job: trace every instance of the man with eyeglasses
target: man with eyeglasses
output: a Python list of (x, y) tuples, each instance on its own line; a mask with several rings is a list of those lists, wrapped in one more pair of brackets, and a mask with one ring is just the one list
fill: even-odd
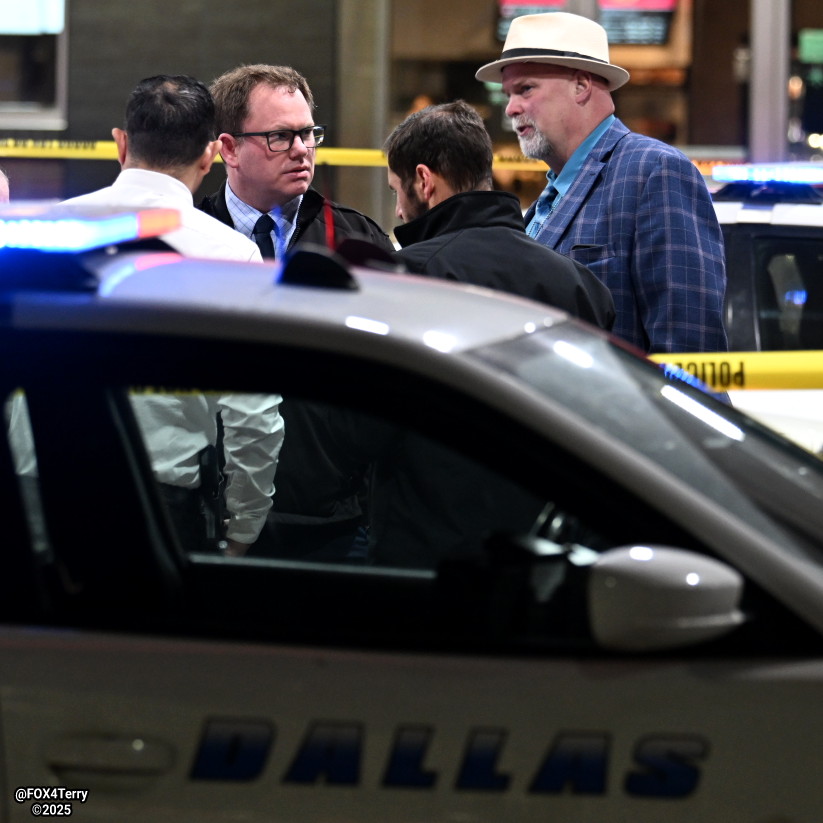
[[(314, 99), (306, 79), (291, 67), (258, 64), (238, 67), (221, 75), (211, 85), (227, 179), (217, 192), (201, 201), (199, 208), (258, 242), (264, 257), (282, 257), (283, 252), (305, 242), (335, 248), (341, 241), (352, 238), (366, 241), (389, 253), (394, 252), (390, 239), (372, 219), (353, 209), (330, 201), (312, 187), (316, 149), (324, 138), (324, 127), (316, 125), (313, 118)], [(359, 538), (365, 522), (364, 501), (367, 468), (338, 445), (345, 436), (346, 419), (330, 407), (285, 396), (281, 409), (287, 431), (279, 460), (277, 493), (264, 531), (250, 553), (280, 558), (348, 562), (363, 562)]]
[(316, 148), (323, 142), (325, 127), (314, 123), (312, 112), (314, 107), (313, 95), (305, 78), (291, 67), (256, 64), (238, 67), (221, 75), (211, 85), (227, 179), (217, 192), (202, 200), (201, 209), (256, 241), (265, 257), (274, 257), (297, 244), (307, 242), (334, 248), (341, 240), (351, 238), (364, 239), (390, 252), (394, 249), (386, 233), (370, 218), (355, 210), (327, 200), (311, 186), (314, 176)]

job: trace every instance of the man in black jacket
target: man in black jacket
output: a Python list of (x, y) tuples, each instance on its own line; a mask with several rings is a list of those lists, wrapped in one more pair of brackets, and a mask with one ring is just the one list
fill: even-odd
[[(614, 321), (614, 305), (609, 291), (588, 269), (532, 240), (525, 232), (519, 201), (514, 195), (492, 190), (492, 143), (480, 116), (463, 101), (429, 107), (411, 115), (392, 132), (385, 145), (389, 165), (388, 180), (397, 197), (396, 214), (405, 223), (394, 230), (402, 249), (397, 255), (412, 272), (501, 290), (556, 306), (608, 330)], [(378, 565), (433, 569), (442, 562), (481, 553), (485, 540), (495, 533), (528, 533), (545, 503), (501, 476), (427, 437), (398, 427), (372, 443), (375, 467), (371, 492), (370, 560)]]
[(405, 223), (394, 230), (402, 249), (398, 254), (408, 269), (417, 273), (484, 286), (551, 304), (602, 328), (610, 329), (614, 320), (614, 306), (609, 290), (585, 267), (549, 249), (526, 236), (519, 200), (513, 195), (492, 189), (492, 143), (481, 118), (466, 102), (458, 101), (425, 108), (411, 115), (392, 132), (385, 145), (389, 165), (388, 182), (397, 199), (396, 214)]
[(311, 186), (314, 175), (316, 147), (322, 143), (325, 127), (316, 125), (313, 116), (314, 100), (306, 79), (291, 67), (258, 64), (241, 66), (225, 73), (212, 82), (210, 89), (215, 102), (217, 130), (222, 141), (222, 154), (228, 178), (218, 191), (200, 201), (200, 209), (257, 241), (267, 258), (301, 243), (308, 242), (333, 248), (342, 240), (349, 238), (364, 239), (392, 252), (393, 247), (386, 233), (371, 219), (358, 211), (327, 200)]

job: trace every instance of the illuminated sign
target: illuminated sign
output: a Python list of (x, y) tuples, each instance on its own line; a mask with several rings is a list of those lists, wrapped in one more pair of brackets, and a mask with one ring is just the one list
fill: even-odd
[(499, 16), (497, 30), (497, 36), (499, 40), (504, 41), (507, 35), (512, 19), (520, 16), (547, 12), (566, 11), (568, 6), (568, 0), (533, 0), (529, 2), (525, 0), (498, 0)]
[(798, 57), (801, 62), (811, 64), (823, 64), (823, 29), (801, 29), (798, 33)]
[(607, 31), (610, 45), (634, 44), (639, 45), (662, 45), (668, 42), (671, 23), (678, 0), (598, 0), (599, 21)]
[(65, 0), (26, 0), (22, 2), (18, 0), (0, 0), (0, 35), (25, 35), (58, 34), (64, 30), (65, 7)]
[[(599, 0), (597, 6), (597, 19), (607, 31), (610, 44), (665, 44), (668, 40), (672, 18), (677, 6), (677, 0)], [(499, 12), (497, 38), (505, 41), (512, 19), (522, 15), (561, 11), (575, 11), (566, 0), (499, 0), (498, 4)]]

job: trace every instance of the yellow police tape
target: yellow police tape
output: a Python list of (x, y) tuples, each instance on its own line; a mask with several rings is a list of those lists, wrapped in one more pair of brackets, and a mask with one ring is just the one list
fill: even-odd
[(41, 140), (29, 139), (10, 139), (0, 140), (0, 157), (38, 159), (117, 159), (117, 150), (114, 141)]
[[(114, 141), (43, 140), (27, 139), (2, 139), (0, 143), (0, 157), (14, 158), (51, 159), (116, 160), (118, 155)], [(386, 167), (386, 157), (382, 150), (370, 149), (335, 148), (328, 146), (323, 146), (318, 149), (316, 161), (319, 165), (374, 167)], [(524, 171), (545, 173), (547, 167), (542, 162), (523, 158), (496, 156), (495, 161), (495, 168), (517, 171)]]
[(687, 354), (656, 354), (649, 356), (656, 362), (670, 365), (681, 369), (697, 378), (711, 388), (720, 391), (747, 389), (757, 390), (772, 389), (823, 389), (823, 351), (743, 352)]
[[(117, 154), (114, 141), (76, 140), (45, 140), (8, 138), (0, 140), (0, 157), (16, 158), (51, 159), (117, 160)], [(318, 149), (316, 162), (321, 165), (368, 167), (386, 167), (385, 153), (378, 149), (335, 148), (325, 145)], [(494, 158), (494, 169), (501, 170), (545, 174), (547, 167), (543, 162), (522, 157), (497, 154)], [(710, 160), (695, 159), (694, 163), (703, 175), (711, 175), (713, 167), (733, 162), (726, 160)]]

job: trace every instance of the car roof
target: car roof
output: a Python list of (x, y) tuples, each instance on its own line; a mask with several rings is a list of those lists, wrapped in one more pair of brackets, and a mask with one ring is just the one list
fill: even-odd
[(457, 352), (507, 339), (568, 319), (561, 310), (488, 289), (402, 274), (383, 258), (379, 270), (367, 269), (317, 246), (301, 248), (289, 255), (284, 269), (275, 260), (261, 263), (185, 258), (162, 243), (162, 235), (179, 225), (179, 213), (169, 209), (91, 209), (61, 204), (35, 202), (0, 206), (0, 247), (5, 246), (5, 282), (0, 279), (6, 302), (16, 294), (15, 324), (33, 323), (52, 328), (91, 328), (197, 336), (278, 339), (278, 334), (306, 339), (312, 330), (384, 337), (439, 351)]
[(100, 280), (98, 293), (85, 294), (51, 289), (44, 292), (17, 293), (14, 325), (33, 324), (40, 328), (89, 329), (234, 339), (252, 339), (288, 342), (330, 332), (364, 340), (364, 347), (377, 336), (439, 352), (459, 352), (523, 335), (569, 319), (565, 313), (552, 307), (483, 288), (393, 272), (352, 267), (353, 288), (342, 288), (278, 283), (274, 264), (185, 258), (167, 253), (126, 252), (110, 258), (100, 255), (88, 263)]
[(823, 226), (823, 193), (820, 188), (823, 183), (823, 163), (799, 163), (747, 164), (717, 166), (713, 171), (713, 179), (725, 185), (714, 191), (712, 196), (718, 220), (721, 224), (769, 224), (773, 225), (806, 227)]
[(774, 203), (764, 204), (747, 202), (742, 201), (715, 201), (714, 206), (718, 221), (722, 224), (756, 223), (773, 225), (823, 227), (823, 204), (793, 203)]

